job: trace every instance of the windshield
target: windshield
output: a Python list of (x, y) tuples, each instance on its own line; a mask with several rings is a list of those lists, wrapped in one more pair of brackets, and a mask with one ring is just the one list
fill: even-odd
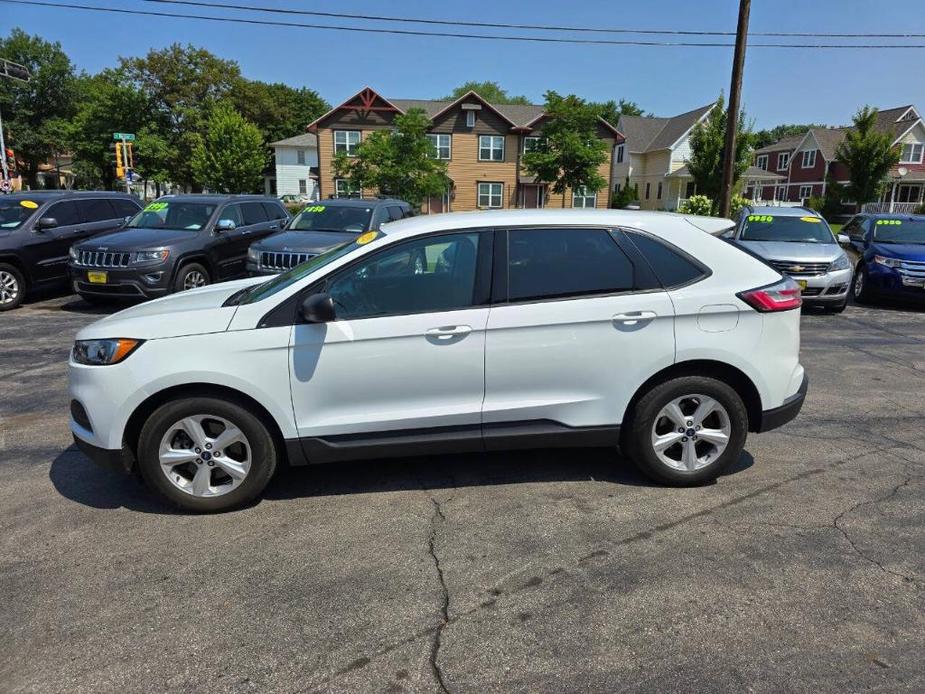
[(14, 230), (20, 227), (33, 215), (38, 207), (38, 205), (30, 200), (12, 199), (5, 199), (0, 198), (0, 229)]
[(306, 207), (289, 224), (288, 229), (292, 230), (331, 231), (361, 233), (369, 228), (373, 208), (357, 206), (335, 206), (319, 204)]
[(150, 203), (127, 224), (126, 228), (146, 228), (172, 230), (198, 231), (206, 225), (212, 216), (217, 206), (213, 203), (182, 201), (168, 201), (163, 200)]
[(739, 238), (744, 241), (789, 242), (835, 244), (836, 240), (826, 222), (820, 218), (812, 216), (797, 217), (793, 216), (749, 215), (746, 219), (742, 232)]
[(357, 239), (344, 242), (265, 282), (252, 286), (243, 294), (239, 303), (246, 304), (255, 303), (273, 295), (306, 277), (317, 270), (367, 244), (380, 236), (379, 232), (372, 231), (361, 235)]
[(874, 240), (881, 243), (906, 244), (925, 244), (925, 220), (906, 218), (908, 219), (877, 219), (874, 223)]

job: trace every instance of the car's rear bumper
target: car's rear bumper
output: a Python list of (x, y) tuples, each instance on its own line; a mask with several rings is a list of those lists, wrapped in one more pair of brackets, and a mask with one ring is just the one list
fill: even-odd
[(760, 426), (755, 430), (758, 432), (765, 432), (780, 427), (796, 418), (802, 409), (808, 389), (808, 379), (805, 375), (797, 393), (787, 398), (781, 406), (767, 410), (762, 411)]

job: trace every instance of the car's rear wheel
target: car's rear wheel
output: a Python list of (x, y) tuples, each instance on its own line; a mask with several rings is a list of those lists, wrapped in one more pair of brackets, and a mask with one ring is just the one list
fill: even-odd
[(748, 425), (747, 413), (742, 399), (733, 388), (724, 382), (710, 377), (688, 376), (673, 379), (657, 385), (640, 399), (631, 415), (629, 431), (625, 440), (630, 456), (645, 474), (656, 481), (677, 486), (696, 484), (716, 478), (738, 458), (744, 446)]
[(190, 263), (182, 267), (177, 274), (174, 289), (180, 291), (201, 287), (210, 284), (210, 277), (206, 268), (202, 265), (198, 263)]
[(252, 500), (264, 490), (276, 468), (277, 452), (272, 436), (261, 420), (236, 403), (213, 398), (187, 398), (170, 402), (157, 409), (143, 426), (138, 445), (138, 459), (140, 472), (150, 486), (173, 504), (187, 510), (202, 512), (222, 511), (238, 507)]
[(6, 311), (14, 309), (21, 305), (25, 295), (26, 285), (25, 280), (21, 272), (15, 266), (5, 263), (0, 263), (0, 311)]
[(875, 292), (869, 281), (866, 266), (860, 264), (856, 269), (852, 286), (852, 294), (853, 298), (856, 303), (868, 303), (875, 299)]

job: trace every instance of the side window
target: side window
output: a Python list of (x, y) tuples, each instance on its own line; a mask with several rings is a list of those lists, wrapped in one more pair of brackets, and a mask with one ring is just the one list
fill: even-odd
[(377, 254), (368, 261), (354, 266), (328, 283), (327, 292), (333, 297), (338, 319), (353, 319), (426, 312), (446, 311), (472, 306), (474, 298), (479, 238), (479, 233), (458, 233), (425, 238), (407, 242)]
[(627, 231), (626, 234), (649, 263), (652, 269), (656, 274), (663, 287), (670, 288), (690, 283), (706, 275), (704, 270), (688, 259), (662, 242), (647, 235)]
[(219, 217), (219, 220), (223, 220), (227, 219), (233, 221), (236, 226), (244, 226), (244, 220), (240, 204), (232, 204), (226, 206), (222, 211)]
[(46, 217), (52, 217), (56, 219), (59, 226), (68, 226), (78, 224), (83, 221), (76, 202), (72, 201), (63, 201), (54, 204), (41, 216)]
[(262, 204), (258, 202), (246, 202), (241, 205), (243, 209), (244, 225), (250, 225), (259, 224), (268, 221), (268, 216)]
[(636, 289), (640, 283), (635, 265), (605, 229), (515, 229), (509, 231), (509, 257), (508, 292), (510, 301), (520, 301), (611, 293)]
[(274, 203), (262, 203), (267, 216), (271, 220), (279, 220), (289, 218), (284, 208)]
[(88, 200), (78, 200), (78, 206), (81, 211), (83, 220), (90, 223), (114, 219), (118, 216), (111, 205), (109, 200), (105, 199), (92, 199)]
[(389, 220), (393, 221), (402, 219), (404, 215), (401, 207), (395, 206), (388, 207)]
[(141, 207), (129, 200), (116, 198), (110, 200), (116, 212), (116, 216), (120, 218), (137, 214)]

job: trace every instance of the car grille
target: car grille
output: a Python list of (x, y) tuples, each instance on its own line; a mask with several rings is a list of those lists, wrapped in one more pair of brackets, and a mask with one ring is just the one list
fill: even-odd
[(902, 260), (900, 266), (897, 268), (901, 275), (917, 280), (925, 280), (925, 262), (917, 261)]
[(778, 271), (788, 275), (821, 275), (826, 273), (830, 265), (830, 262), (806, 262), (782, 260), (770, 260), (770, 264)]
[(317, 253), (279, 252), (261, 252), (259, 265), (260, 269), (283, 271), (291, 269), (291, 268), (304, 262), (317, 255)]
[(79, 251), (78, 261), (80, 265), (88, 267), (100, 267), (109, 268), (128, 267), (131, 254), (127, 252)]

